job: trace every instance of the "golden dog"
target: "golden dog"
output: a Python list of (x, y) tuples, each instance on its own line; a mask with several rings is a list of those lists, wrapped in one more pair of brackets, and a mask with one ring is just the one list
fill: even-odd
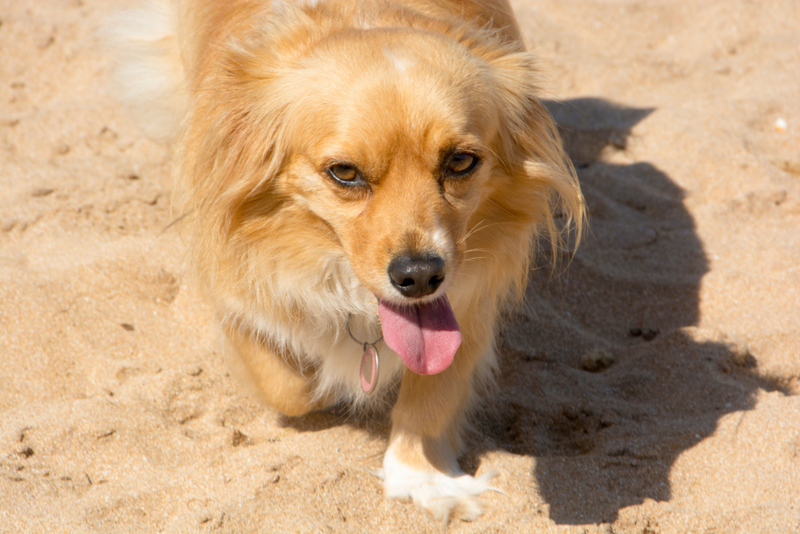
[(380, 0), (366, 1), (166, 0), (120, 16), (115, 32), (122, 45), (123, 62), (119, 74), (127, 96), (153, 134), (176, 141), (175, 178), (185, 235), (191, 245), (193, 266), (222, 326), (229, 366), (248, 381), (266, 403), (292, 417), (346, 400), (357, 407), (393, 398), (392, 431), (381, 472), (387, 497), (412, 501), (439, 519), (479, 517), (492, 472), (474, 479), (458, 468), (462, 422), (480, 386), (490, 380), (497, 365), (494, 342), (498, 311), (524, 287), (534, 236), (544, 234), (556, 248), (566, 227), (581, 227), (584, 201), (552, 120), (537, 98), (535, 59), (525, 49), (510, 7), (505, 0)]

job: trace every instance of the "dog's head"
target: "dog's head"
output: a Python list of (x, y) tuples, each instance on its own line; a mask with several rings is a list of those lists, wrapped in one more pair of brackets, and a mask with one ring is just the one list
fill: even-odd
[[(444, 293), (457, 286), (485, 287), (492, 296), (525, 278), (531, 231), (541, 224), (558, 243), (554, 212), (560, 202), (566, 214), (580, 221), (582, 202), (576, 181), (562, 150), (552, 121), (535, 96), (535, 70), (530, 56), (489, 31), (441, 23), (439, 28), (368, 28), (328, 27), (297, 8), (258, 37), (230, 46), (223, 59), (224, 69), (212, 77), (191, 122), (202, 134), (184, 146), (184, 160), (190, 160), (196, 179), (193, 202), (208, 218), (206, 234), (255, 248), (273, 240), (299, 240), (285, 252), (309, 256), (341, 253), (357, 278), (398, 319), (409, 310), (446, 323), (453, 318)], [(437, 364), (421, 362), (423, 372), (435, 372)], [(304, 245), (313, 252), (299, 252)]]

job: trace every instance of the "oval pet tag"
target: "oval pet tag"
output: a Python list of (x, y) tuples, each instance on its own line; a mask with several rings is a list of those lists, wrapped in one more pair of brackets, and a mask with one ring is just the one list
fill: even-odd
[(368, 395), (373, 392), (378, 382), (379, 362), (379, 356), (377, 348), (375, 345), (364, 343), (364, 352), (362, 358), (360, 370), (360, 378), (362, 390)]

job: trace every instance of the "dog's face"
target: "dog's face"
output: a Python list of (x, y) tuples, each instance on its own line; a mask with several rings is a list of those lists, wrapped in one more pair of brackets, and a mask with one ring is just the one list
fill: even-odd
[[(225, 287), (219, 294), (238, 293), (240, 301), (292, 321), (309, 306), (309, 295), (322, 287), (339, 286), (338, 295), (353, 294), (354, 281), (378, 299), (386, 341), (397, 332), (396, 351), (415, 355), (422, 342), (401, 347), (399, 338), (426, 337), (428, 332), (459, 330), (444, 292), (483, 294), (480, 306), (492, 306), (525, 277), (529, 249), (527, 241), (537, 223), (544, 223), (554, 236), (553, 199), (560, 194), (569, 204), (566, 213), (579, 213), (580, 196), (564, 158), (552, 120), (535, 97), (535, 74), (530, 56), (511, 45), (504, 49), (492, 33), (407, 29), (329, 29), (294, 31), (289, 23), (278, 31), (260, 30), (250, 42), (234, 43), (209, 65), (222, 70), (209, 71), (188, 124), (186, 141), (181, 150), (182, 171), (195, 178), (192, 208), (203, 215), (199, 229), (201, 271), (206, 269), (213, 290), (215, 275)], [(444, 370), (460, 340), (442, 337), (424, 342), (450, 355), (442, 360), (404, 358), (410, 369), (423, 373)], [(316, 307), (348, 314), (354, 301), (320, 305)], [(315, 27), (308, 18), (301, 27)], [(350, 269), (331, 267), (347, 263)]]
[(276, 185), (330, 226), (360, 281), (379, 299), (397, 303), (436, 299), (444, 292), (464, 257), (469, 221), (487, 193), (486, 183), (498, 174), (493, 153), (498, 120), (488, 85), (488, 76), (478, 61), (450, 39), (409, 31), (351, 33), (331, 40), (303, 61), (294, 75), (301, 95), (287, 135), (291, 156)]

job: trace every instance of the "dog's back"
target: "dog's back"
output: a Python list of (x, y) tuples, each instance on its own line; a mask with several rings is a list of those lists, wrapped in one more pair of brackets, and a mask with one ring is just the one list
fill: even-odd
[[(208, 45), (225, 38), (219, 33), (230, 28), (230, 19), (248, 20), (248, 11), (265, 9), (263, 5), (278, 4), (269, 0), (257, 3), (250, 0), (146, 0), (129, 9), (116, 12), (107, 25), (105, 34), (108, 42), (113, 48), (116, 61), (113, 77), (114, 90), (147, 135), (154, 139), (171, 143), (176, 140), (189, 106), (189, 93), (193, 88), (194, 77), (201, 67), (203, 56), (209, 49)], [(404, 2), (423, 11), (461, 12), (465, 18), (473, 18), (485, 25), (497, 27), (510, 40), (520, 40), (519, 29), (509, 5), (504, 1), (485, 2), (477, 1), (446, 1), (434, 3), (412, 0)], [(367, 2), (350, 2), (354, 9), (362, 9)], [(291, 3), (318, 3), (305, 0), (296, 0)]]

